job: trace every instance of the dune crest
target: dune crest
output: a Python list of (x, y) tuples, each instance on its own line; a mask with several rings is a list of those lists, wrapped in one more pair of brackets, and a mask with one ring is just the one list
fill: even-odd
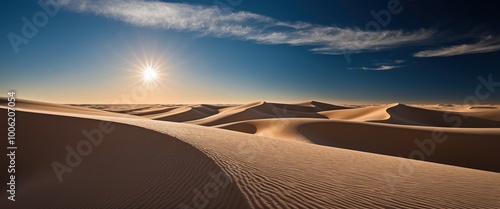
[(387, 111), (387, 109), (398, 104), (393, 104), (391, 105), (370, 106), (352, 109), (337, 110), (323, 111), (318, 113), (326, 116), (330, 119), (344, 120), (355, 121), (373, 121), (388, 120), (391, 116)]
[(271, 118), (291, 118), (295, 117), (306, 118), (326, 118), (326, 117), (315, 112), (310, 108), (303, 108), (303, 106), (295, 105), (283, 105), (274, 103), (262, 102), (256, 102), (248, 104), (225, 108), (220, 110), (218, 114), (214, 115), (204, 118), (197, 120), (187, 122), (192, 124), (208, 126), (212, 126), (217, 125), (239, 121), (256, 119)]
[(399, 104), (389, 107), (386, 111), (391, 117), (386, 120), (377, 121), (379, 122), (396, 124), (409, 125), (431, 126), (440, 127), (453, 127), (476, 128), (496, 128), (500, 127), (500, 123), (498, 121), (494, 121), (486, 119), (478, 118), (471, 115), (453, 112), (432, 110), (415, 107), (410, 106), (397, 103)]
[[(382, 111), (396, 108), (394, 114), (414, 109), (396, 104), (369, 108), (333, 110), (345, 111), (347, 120), (330, 119), (325, 116), (318, 118), (270, 118), (273, 109), (285, 110), (270, 103), (261, 102), (238, 106), (219, 108), (202, 107), (219, 112), (206, 118), (224, 115), (209, 122), (222, 124), (211, 127), (155, 120), (139, 116), (123, 117), (115, 112), (110, 114), (62, 105), (41, 104), (19, 100), (18, 128), (30, 127), (30, 131), (19, 132), (19, 147), (37, 158), (20, 158), (18, 162), (23, 171), (19, 177), (25, 180), (19, 182), (19, 207), (64, 208), (71, 207), (94, 208), (295, 208), (431, 208), (497, 208), (500, 203), (500, 170), (495, 160), (500, 158), (498, 151), (500, 128), (454, 128), (405, 125), (362, 121), (384, 115)], [(50, 165), (53, 161), (65, 162), (69, 147), (76, 148), (81, 141), (90, 140), (83, 130), (94, 130), (109, 120), (115, 130), (102, 135), (102, 143), (92, 148), (92, 152), (82, 158), (82, 162), (70, 173), (64, 174), (64, 181), (60, 183)], [(427, 140), (435, 130), (440, 130), (447, 137), (445, 142), (423, 147), (434, 148), (430, 154), (414, 143), (415, 139)], [(425, 154), (426, 162), (402, 158), (417, 149)], [(296, 111), (291, 111), (305, 117), (318, 112)], [(251, 119), (226, 123), (222, 122), (251, 118), (264, 115), (264, 119)], [(0, 114), (6, 114), (5, 103), (0, 103)], [(177, 115), (193, 109), (179, 109)], [(370, 116), (368, 109), (377, 112)], [(412, 120), (423, 118), (411, 115)], [(233, 129), (244, 133), (222, 129)], [(0, 197), (5, 200), (5, 192)]]
[(193, 107), (189, 106), (182, 106), (184, 107), (179, 107), (166, 112), (152, 115), (148, 115), (147, 118), (153, 119), (156, 120), (176, 122), (183, 122), (195, 120), (211, 116), (218, 113), (218, 110), (209, 108), (204, 106), (197, 106)]
[[(100, 144), (93, 146), (90, 155), (73, 154), (70, 156), (80, 156), (80, 163), (75, 168), (67, 164), (68, 149), (78, 154), (78, 144), (89, 140), (81, 130), (94, 130), (100, 126), (101, 121), (112, 118), (98, 116), (94, 119), (24, 112), (19, 111), (17, 116), (18, 120), (18, 127), (29, 127), (30, 131), (18, 132), (18, 147), (35, 158), (18, 158), (19, 175), (20, 182), (16, 185), (19, 196), (15, 203), (1, 203), (2, 206), (21, 208), (194, 208), (203, 206), (205, 208), (249, 208), (248, 203), (232, 179), (210, 158), (193, 146), (168, 135), (133, 126), (113, 122), (114, 131), (108, 133), (104, 133)], [(52, 166), (54, 160), (70, 168), (72, 172), (62, 174), (63, 181), (59, 182)], [(7, 193), (3, 192), (0, 197), (5, 202)], [(2, 158), (0, 163), (5, 164), (6, 158)], [(0, 113), (6, 113), (5, 109), (0, 109)], [(96, 134), (91, 137), (99, 138)], [(30, 109), (31, 112), (39, 111)]]
[[(500, 159), (500, 153), (496, 150), (500, 143), (500, 129), (496, 128), (469, 129), (441, 128), (437, 129), (433, 127), (419, 126), (405, 126), (389, 124), (369, 123), (350, 121), (311, 119), (266, 119), (245, 121), (220, 125), (215, 127), (229, 130), (292, 141), (297, 141), (321, 145), (369, 152), (401, 157), (410, 158), (410, 154), (415, 150), (423, 153), (432, 151), (433, 153), (421, 156), (427, 161), (478, 169), (500, 172), (500, 167), (495, 159)], [(433, 141), (433, 136), (447, 137), (445, 142), (440, 143)], [(482, 149), (471, 149), (471, 147), (479, 147)]]

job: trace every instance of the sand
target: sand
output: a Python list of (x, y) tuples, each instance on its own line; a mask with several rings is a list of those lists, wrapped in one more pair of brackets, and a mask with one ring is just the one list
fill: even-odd
[[(18, 200), (13, 204), (7, 201), (5, 192), (0, 194), (2, 208), (496, 208), (500, 207), (500, 171), (494, 160), (499, 158), (500, 127), (495, 119), (498, 110), (491, 108), (468, 108), (475, 115), (462, 119), (461, 127), (437, 117), (448, 112), (450, 116), (462, 117), (464, 112), (429, 107), (394, 104), (350, 108), (316, 102), (289, 104), (259, 102), (243, 105), (218, 107), (214, 105), (152, 105), (120, 107), (110, 105), (72, 106), (20, 100), (18, 104), (16, 125), (18, 132)], [(77, 149), (79, 144), (89, 140), (83, 131), (101, 130), (102, 142), (92, 147), (77, 166), (71, 168), (73, 172), (62, 174), (63, 181), (59, 182), (51, 164), (55, 161), (65, 164), (68, 149)], [(446, 140), (435, 144), (435, 150), (423, 161), (408, 159), (411, 152), (420, 148), (413, 140), (430, 138), (436, 130), (447, 136)], [(4, 99), (0, 99), (0, 114), (6, 114)], [(7, 162), (5, 156), (1, 161), (4, 166)], [(2, 179), (8, 178), (2, 172)], [(91, 135), (95, 140), (99, 135)]]

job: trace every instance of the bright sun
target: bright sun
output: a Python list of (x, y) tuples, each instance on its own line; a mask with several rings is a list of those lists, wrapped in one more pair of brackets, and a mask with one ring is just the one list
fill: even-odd
[(157, 76), (157, 73), (155, 69), (150, 67), (149, 67), (145, 69), (144, 69), (143, 73), (143, 77), (144, 81), (152, 81), (156, 80)]

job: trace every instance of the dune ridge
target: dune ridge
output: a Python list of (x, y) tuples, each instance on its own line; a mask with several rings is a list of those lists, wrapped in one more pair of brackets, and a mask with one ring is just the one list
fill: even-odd
[[(382, 206), (389, 207), (428, 207), (436, 204), (423, 202), (418, 203), (417, 199), (431, 199), (436, 200), (444, 197), (438, 197), (411, 191), (414, 186), (425, 188), (434, 188), (431, 182), (422, 183), (420, 178), (428, 179), (443, 178), (438, 176), (454, 171), (463, 174), (462, 168), (424, 162), (415, 162), (421, 170), (413, 174), (416, 179), (412, 178), (405, 181), (410, 184), (401, 185), (399, 192), (391, 192), (387, 190), (386, 180), (383, 173), (401, 162), (393, 157), (385, 156), (314, 145), (309, 147), (303, 143), (263, 138), (208, 128), (175, 124), (171, 126), (162, 126), (156, 121), (135, 121), (124, 119), (137, 125), (173, 135), (192, 144), (215, 158), (239, 184), (243, 192), (248, 196), (252, 207), (263, 208), (311, 207), (316, 208), (347, 207), (378, 207)], [(464, 194), (464, 189), (457, 191), (441, 191), (448, 201), (452, 197), (454, 192)], [(371, 197), (368, 191), (380, 191), (381, 196)], [(358, 172), (362, 170), (371, 174), (365, 173), (361, 176), (349, 172)], [(378, 182), (373, 185), (366, 185), (367, 180)], [(459, 204), (451, 204), (447, 207), (464, 207)], [(465, 169), (482, 173), (497, 174), (482, 171)], [(402, 202), (392, 202), (395, 198)], [(245, 149), (236, 149), (243, 146)], [(343, 197), (341, 200), (335, 197)], [(404, 191), (404, 194), (398, 193)]]
[(398, 103), (398, 104), (391, 107), (386, 110), (391, 117), (387, 120), (379, 121), (377, 122), (391, 123), (395, 124), (410, 125), (421, 125), (425, 126), (446, 127), (453, 127), (476, 128), (496, 128), (500, 127), (500, 123), (498, 121), (494, 121), (475, 117), (471, 115), (466, 115), (458, 113), (445, 111), (441, 111), (431, 110), (415, 107), (410, 106)]
[[(374, 154), (381, 151), (408, 151), (410, 138), (398, 138), (405, 135), (420, 137), (428, 134), (434, 127), (389, 124), (376, 122), (337, 120), (326, 118), (270, 118), (245, 120), (209, 127), (190, 124), (153, 120), (143, 117), (119, 117), (90, 111), (77, 114), (72, 113), (75, 109), (46, 104), (40, 108), (33, 104), (18, 110), (19, 127), (31, 127), (31, 132), (20, 132), (20, 145), (27, 154), (39, 156), (35, 159), (19, 158), (19, 165), (24, 166), (19, 187), (19, 193), (24, 194), (25, 202), (20, 198), (21, 206), (43, 208), (75, 207), (94, 208), (128, 208), (133, 207), (166, 208), (201, 208), (470, 208), (497, 208), (500, 204), (500, 173), (388, 156), (392, 153)], [(481, 154), (490, 154), (490, 162), (497, 158), (493, 152), (498, 139), (499, 128), (444, 128), (439, 128), (448, 134), (450, 144), (437, 144), (433, 160), (453, 160), (458, 157), (449, 153), (467, 152), (463, 143), (473, 139), (481, 139), (471, 154), (477, 154), (474, 159), (459, 158), (457, 162), (488, 166), (492, 164), (481, 164)], [(100, 121), (111, 121), (117, 129), (104, 136), (103, 143), (95, 148), (72, 173), (66, 175), (63, 183), (58, 183), (50, 165), (53, 160), (63, 161), (66, 154), (65, 146), (75, 146), (79, 141), (86, 140), (81, 129), (90, 130), (99, 126)], [(209, 173), (222, 173), (232, 181), (209, 198), (192, 199), (208, 185), (215, 185)], [(261, 101), (244, 107), (235, 106), (218, 109), (219, 114), (226, 112), (239, 113), (254, 107), (261, 111), (268, 111), (270, 106)], [(243, 133), (222, 129), (232, 125), (242, 125), (255, 134)], [(277, 134), (271, 137), (259, 135), (266, 127), (268, 135)], [(0, 114), (5, 114), (5, 104), (0, 103)], [(293, 136), (304, 137), (294, 141)], [(278, 134), (291, 134), (280, 138)], [(0, 197), (6, 199), (4, 192)]]
[(193, 107), (187, 106), (182, 106), (184, 107), (180, 107), (173, 109), (169, 110), (169, 111), (152, 115), (148, 115), (147, 118), (153, 119), (156, 120), (176, 122), (183, 122), (195, 120), (207, 117), (218, 113), (218, 110), (209, 108), (204, 106), (197, 106)]
[(381, 121), (388, 120), (391, 116), (387, 111), (387, 109), (396, 105), (397, 104), (391, 105), (369, 106), (359, 108), (339, 110), (333, 110), (318, 112), (323, 115), (324, 115), (330, 119), (344, 120), (355, 121)]
[[(369, 123), (350, 121), (311, 119), (263, 119), (259, 120), (252, 120), (221, 125), (215, 127), (229, 130), (275, 138), (355, 150), (408, 158), (415, 149), (433, 153), (422, 157), (427, 161), (491, 171), (500, 172), (500, 165), (494, 160), (500, 158), (498, 150), (500, 143), (500, 128), (484, 128), (480, 129), (466, 128), (439, 128), (420, 126), (405, 126), (389, 124)], [(444, 142), (435, 142), (440, 140), (444, 138)]]
[[(195, 204), (202, 205), (206, 208), (248, 208), (248, 204), (235, 185), (229, 178), (222, 178), (227, 183), (223, 188), (218, 190), (218, 196), (210, 199), (206, 204), (202, 201), (192, 201), (199, 191), (204, 192), (204, 185), (212, 185), (218, 182), (210, 175), (219, 176), (227, 176), (221, 168), (202, 152), (190, 145), (170, 136), (134, 126), (117, 123), (112, 123), (116, 130), (109, 134), (105, 134), (101, 144), (94, 146), (91, 154), (82, 158), (81, 164), (70, 173), (63, 174), (63, 181), (59, 183), (51, 166), (53, 160), (64, 164), (67, 153), (65, 146), (69, 146), (76, 150), (78, 142), (87, 140), (81, 129), (91, 130), (99, 126), (99, 122), (113, 117), (106, 117), (91, 119), (72, 116), (58, 116), (46, 114), (18, 112), (18, 127), (30, 127), (30, 131), (18, 132), (18, 146), (23, 152), (17, 162), (19, 168), (18, 199), (12, 206), (19, 208), (172, 208), (185, 205), (195, 209)], [(1, 193), (0, 197), (4, 202), (6, 193)], [(1, 163), (5, 164), (6, 158), (2, 158)], [(5, 113), (5, 109), (0, 109), (0, 113)]]
[(264, 102), (256, 102), (243, 105), (225, 108), (220, 110), (219, 114), (217, 114), (204, 118), (197, 120), (189, 121), (188, 123), (192, 124), (208, 126), (212, 126), (227, 123), (245, 120), (257, 119), (270, 118), (290, 118), (294, 117), (309, 118), (326, 118), (326, 117), (317, 113), (312, 110), (317, 108), (297, 105), (284, 105), (272, 103)]

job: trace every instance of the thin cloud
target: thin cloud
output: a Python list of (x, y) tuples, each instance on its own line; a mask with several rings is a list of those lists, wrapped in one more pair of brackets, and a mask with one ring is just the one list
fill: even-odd
[(365, 31), (356, 28), (325, 26), (301, 22), (285, 22), (276, 20), (270, 17), (243, 11), (234, 12), (214, 6), (205, 6), (180, 3), (172, 3), (156, 1), (132, 0), (55, 0), (57, 5), (74, 11), (90, 13), (122, 21), (136, 26), (163, 29), (194, 32), (204, 36), (223, 37), (253, 41), (264, 44), (284, 44), (296, 46), (309, 46), (313, 52), (333, 55), (337, 54), (384, 50), (422, 42), (431, 38), (434, 34), (435, 30), (420, 30), (408, 32), (397, 30), (373, 31)]
[(415, 54), (414, 53), (414, 57), (445, 57), (469, 54), (485, 53), (492, 52), (500, 50), (500, 38), (492, 36), (489, 36), (485, 38), (476, 43), (470, 44), (465, 44), (446, 47), (441, 48), (432, 50), (421, 51)]
[(404, 60), (396, 60), (394, 61), (396, 64), (400, 64), (406, 61)]
[(350, 69), (367, 70), (390, 70), (403, 67), (404, 66), (397, 66), (381, 65), (383, 66), (376, 67), (370, 68), (372, 67), (368, 67), (352, 68), (347, 68)]
[(376, 67), (365, 67), (349, 68), (347, 69), (356, 70), (377, 70), (375, 71), (384, 70), (390, 70), (399, 68), (404, 67), (404, 65), (400, 65), (406, 61), (402, 60), (392, 60), (394, 61), (380, 63), (376, 63), (375, 66)]

